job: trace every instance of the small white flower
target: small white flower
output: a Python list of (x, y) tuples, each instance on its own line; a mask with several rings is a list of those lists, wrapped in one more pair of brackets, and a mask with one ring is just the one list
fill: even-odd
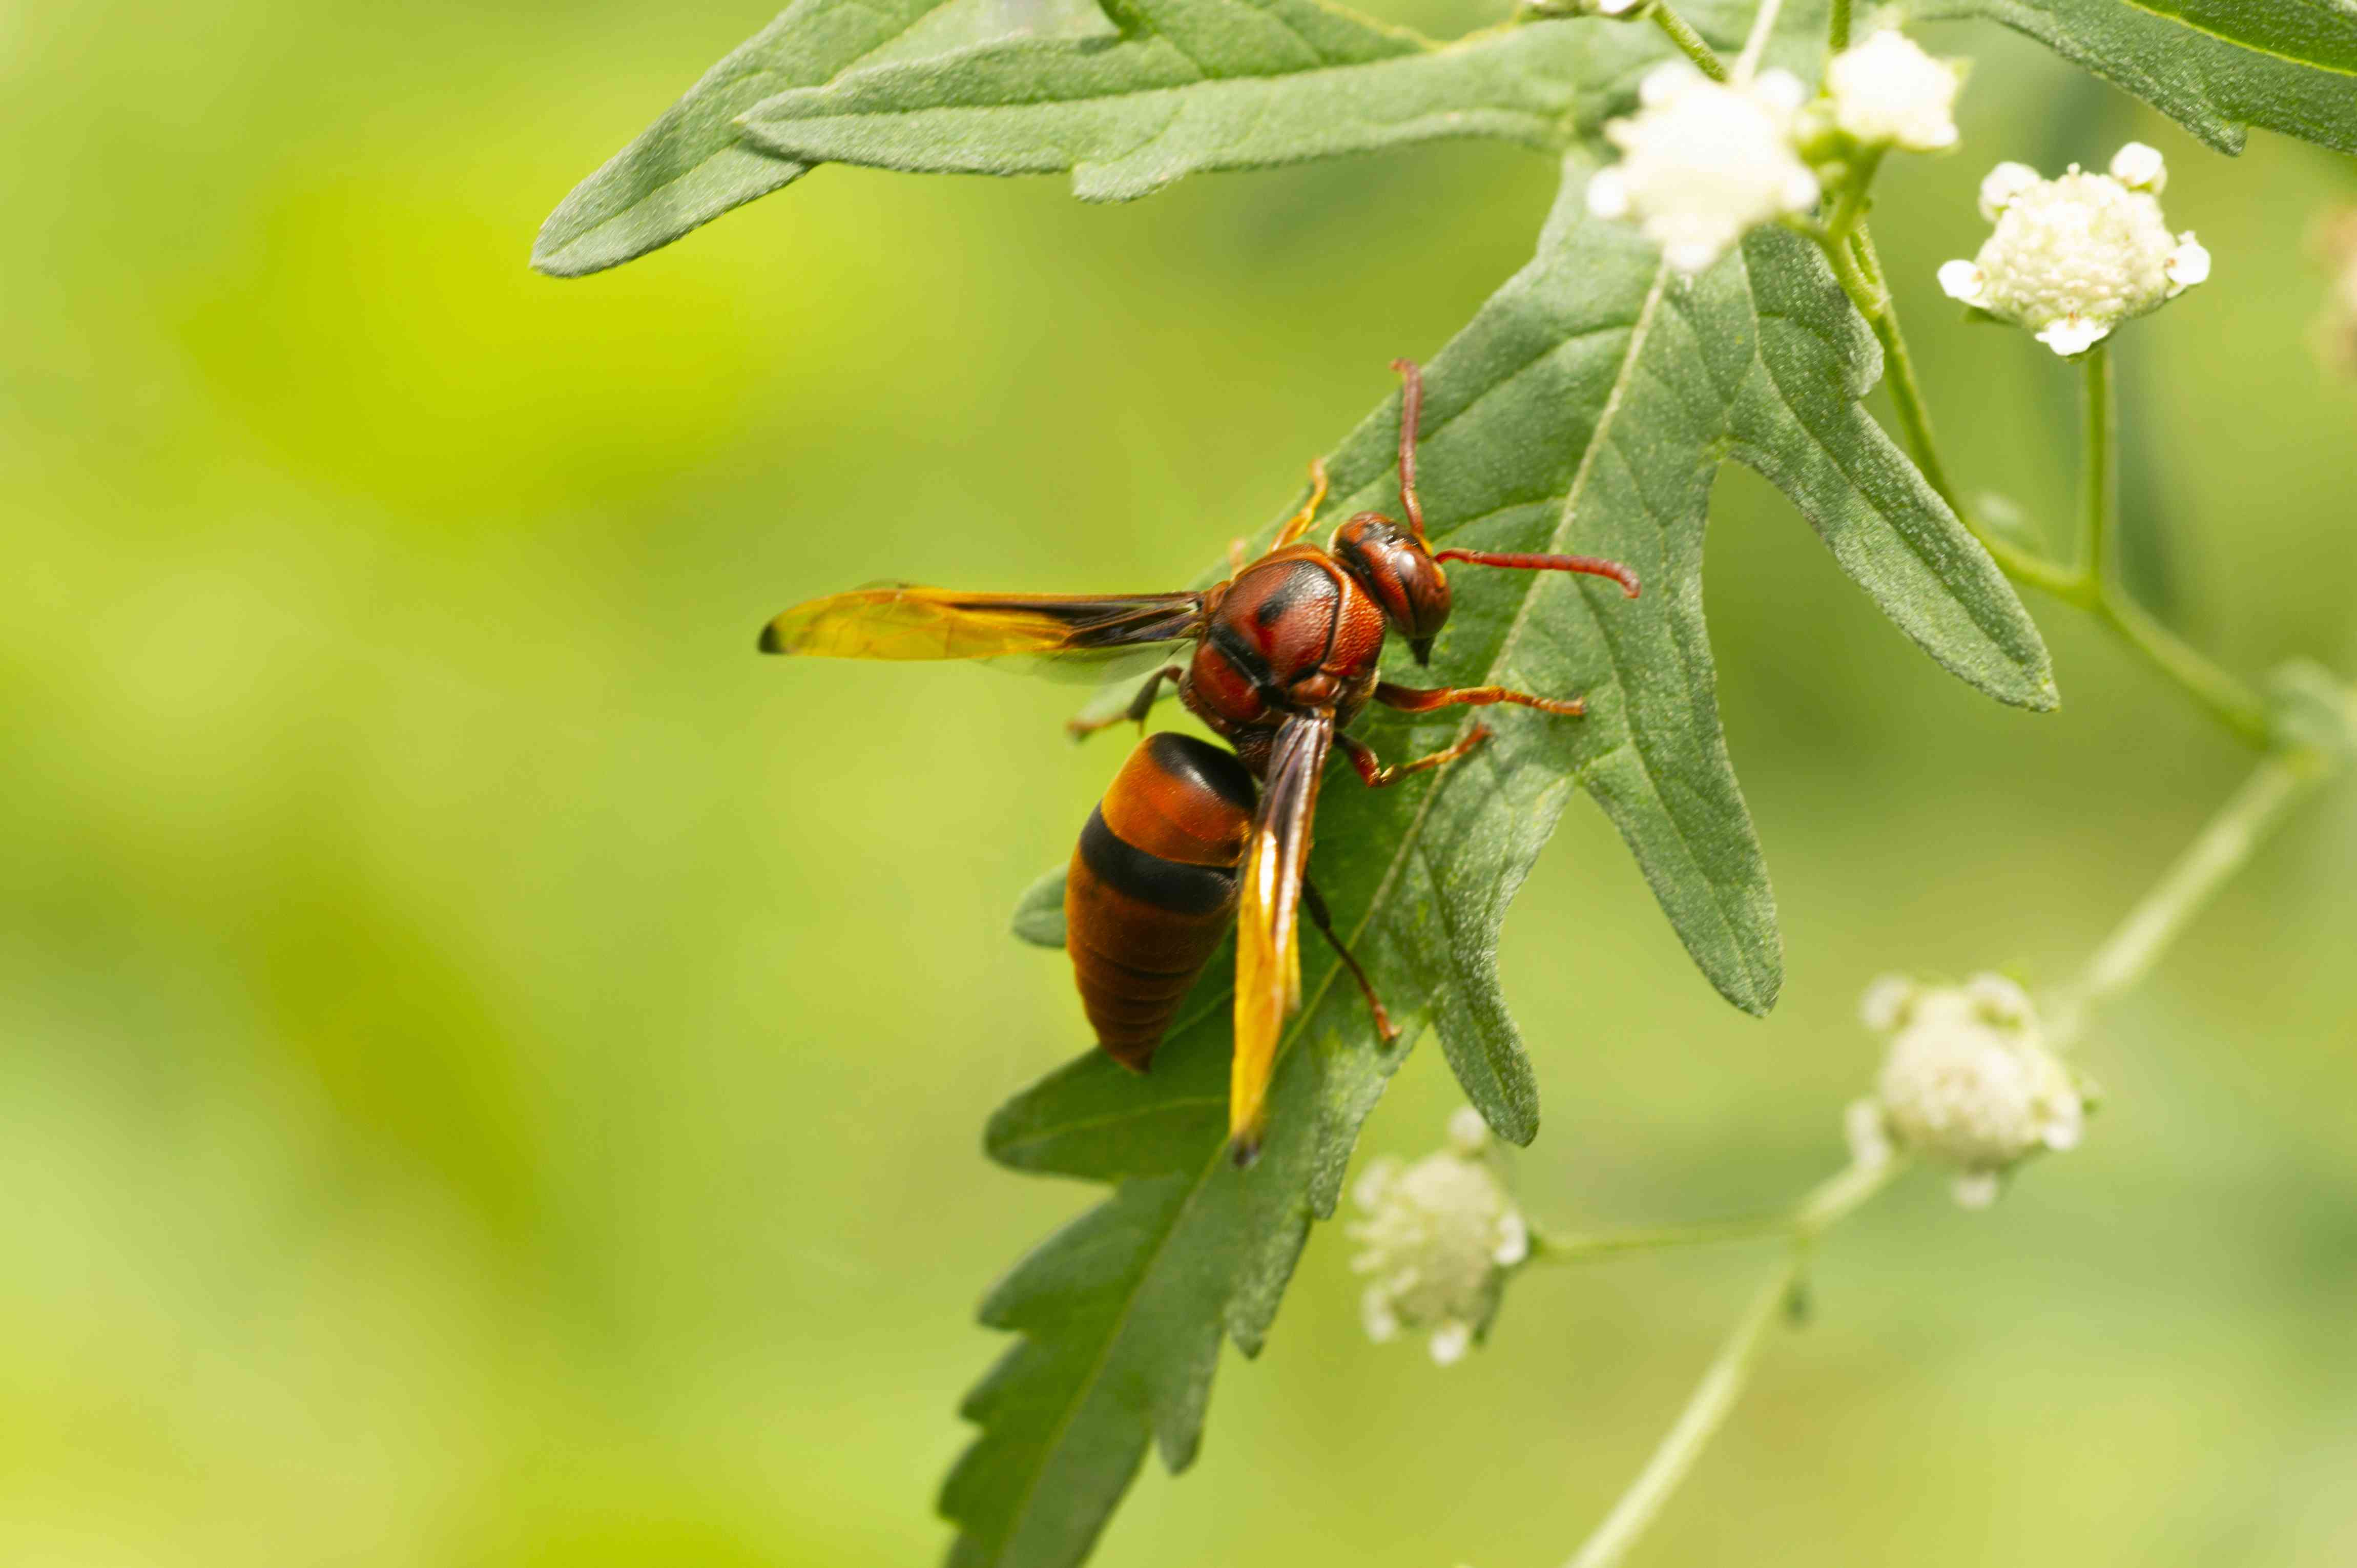
[(2170, 282), (2169, 296), (2173, 297), (2187, 288), (2208, 280), (2211, 271), (2211, 256), (2207, 249), (2199, 243), (2193, 231), (2188, 231), (2179, 236), (2179, 243), (2170, 253), (2164, 266)]
[[(1996, 227), (1973, 261), (1946, 263), (1939, 273), (1943, 291), (1978, 308), (2025, 327), (2060, 355), (2082, 354), (2127, 319), (2147, 313), (2209, 275), (2209, 254), (2189, 232), (2172, 239), (2154, 194), (2165, 177), (2158, 154), (2133, 143), (2114, 159), (2111, 175), (2090, 175), (2076, 167), (2049, 182), (2020, 165), (1999, 165), (1982, 183), (1980, 207)], [(2132, 185), (2118, 176), (2123, 168), (2139, 183)]]
[(2162, 155), (2156, 149), (2143, 143), (2131, 142), (2123, 145), (2115, 155), (2107, 168), (2112, 177), (2129, 188), (2158, 195), (2165, 188), (2167, 172)]
[(1617, 17), (1636, 10), (1646, 0), (1595, 0), (1595, 7), (1598, 14), (1606, 16)]
[(1648, 73), (1639, 86), (1640, 113), (1608, 124), (1605, 134), (1625, 154), (1622, 162), (1594, 176), (1586, 193), (1590, 212), (1603, 219), (1633, 219), (1658, 245), (1671, 267), (1690, 275), (1707, 269), (1752, 227), (1813, 207), (1820, 194), (1816, 178), (1792, 150), (1790, 139), (1792, 118), (1806, 91), (1790, 73), (1770, 70), (1744, 86), (1716, 84), (1684, 61), (1671, 61)]
[(1371, 1162), (1354, 1187), (1354, 1198), (1366, 1216), (1347, 1228), (1361, 1248), (1351, 1268), (1372, 1278), (1361, 1300), (1362, 1322), (1371, 1339), (1383, 1343), (1408, 1330), (1426, 1331), (1434, 1360), (1446, 1366), (1462, 1358), (1497, 1311), (1506, 1273), (1530, 1255), (1530, 1232), (1490, 1159), (1488, 1131), (1478, 1113), (1467, 1108), (1450, 1118), (1446, 1147), (1408, 1165), (1386, 1157)]
[(2110, 328), (2074, 313), (2050, 322), (2034, 335), (2059, 355), (2068, 357), (2083, 352), (2110, 333)]
[(1987, 279), (1981, 268), (1970, 262), (1959, 259), (1943, 263), (1936, 274), (1943, 293), (1969, 306), (1984, 306), (1987, 299)]
[(1951, 1189), (1955, 1202), (1961, 1207), (1970, 1209), (1982, 1209), (1991, 1207), (2000, 1193), (2002, 1178), (1995, 1172), (1981, 1171), (1961, 1174), (1953, 1179)]
[(2014, 199), (2024, 192), (2043, 183), (2037, 170), (2028, 165), (2008, 161), (1998, 163), (1984, 179), (1979, 187), (1978, 209), (1985, 220), (1993, 222)]
[(2083, 1133), (2087, 1097), (2068, 1069), (2046, 1047), (2036, 1006), (2018, 984), (1998, 975), (1982, 974), (1959, 986), (1911, 985), (1885, 978), (1868, 990), (1866, 1014), (1892, 1037), (1874, 1097), (1849, 1106), (1845, 1124), (1855, 1161), (1878, 1164), (1891, 1144), (1960, 1168), (1956, 1198), (1968, 1207), (1984, 1207), (1997, 1196), (2000, 1176), (2036, 1153), (2074, 1147)]
[(1429, 1353), (1437, 1366), (1449, 1366), (1461, 1359), (1472, 1343), (1472, 1328), (1470, 1325), (1458, 1321), (1448, 1321), (1435, 1329), (1428, 1341)]
[(1953, 109), (1962, 81), (1953, 67), (1932, 57), (1900, 32), (1883, 29), (1834, 58), (1826, 68), (1825, 85), (1836, 127), (1858, 143), (1922, 152), (1950, 148), (1959, 139)]
[(1877, 1169), (1889, 1163), (1894, 1153), (1881, 1104), (1870, 1096), (1851, 1101), (1845, 1111), (1845, 1133), (1852, 1161), (1861, 1166)]
[(1906, 975), (1890, 974), (1878, 977), (1861, 996), (1860, 1017), (1866, 1027), (1877, 1033), (1886, 1033), (1894, 1029), (1902, 1022), (1918, 989), (1916, 983)]

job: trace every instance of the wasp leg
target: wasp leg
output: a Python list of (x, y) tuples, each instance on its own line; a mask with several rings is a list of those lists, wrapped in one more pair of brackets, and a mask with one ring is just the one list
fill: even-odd
[(1426, 543), (1426, 530), (1417, 491), (1415, 452), (1420, 424), (1423, 388), (1419, 367), (1413, 361), (1403, 358), (1392, 360), (1392, 368), (1403, 377), (1403, 400), (1399, 435), (1398, 471), (1403, 505), (1418, 544)]
[(1369, 978), (1355, 958), (1334, 932), (1325, 903), (1314, 885), (1305, 880), (1303, 890), (1303, 908), (1312, 922), (1326, 937), (1353, 977), (1371, 1010), (1381, 1039), (1385, 1046), (1394, 1044), (1398, 1038), (1398, 1030), (1392, 1023)]
[(1560, 715), (1577, 716), (1585, 713), (1584, 703), (1579, 698), (1550, 699), (1494, 685), (1461, 688), (1418, 689), (1383, 682), (1375, 688), (1374, 699), (1401, 711), (1421, 713), (1456, 705), (1480, 706), (1504, 703), (1521, 705)]
[(1462, 549), (1448, 549), (1434, 553), (1436, 563), (1457, 561), (1501, 568), (1536, 571), (1557, 571), (1607, 577), (1620, 585), (1626, 597), (1638, 597), (1641, 584), (1634, 571), (1621, 564), (1598, 557), (1560, 554), (1504, 553)]
[(1122, 713), (1102, 719), (1073, 719), (1067, 721), (1067, 731), (1077, 740), (1098, 731), (1124, 722), (1135, 722), (1144, 730), (1162, 682), (1178, 681), (1185, 674), (1182, 667), (1171, 664), (1154, 671), (1142, 685), (1127, 707)]
[(1282, 528), (1272, 547), (1272, 551), (1283, 549), (1301, 537), (1313, 524), (1329, 489), (1329, 478), (1322, 458), (1313, 460), (1310, 466), (1312, 492), (1304, 507)]
[(1355, 770), (1369, 788), (1383, 788), (1410, 774), (1438, 768), (1463, 757), (1492, 734), (1486, 725), (1477, 725), (1463, 739), (1443, 750), (1404, 764), (1382, 765), (1372, 748), (1348, 735), (1336, 737)]

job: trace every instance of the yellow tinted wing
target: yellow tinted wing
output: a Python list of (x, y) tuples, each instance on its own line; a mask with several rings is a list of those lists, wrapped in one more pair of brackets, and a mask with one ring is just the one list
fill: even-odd
[(1193, 593), (1134, 596), (1025, 596), (978, 594), (890, 584), (832, 596), (799, 605), (769, 622), (759, 641), (762, 651), (802, 656), (901, 660), (964, 660), (1009, 654), (1092, 651), (1172, 640), (1188, 635), (1198, 623), (1202, 597)]
[(1232, 1149), (1239, 1165), (1256, 1157), (1265, 1125), (1267, 1093), (1283, 1026), (1300, 1003), (1299, 917), (1301, 897), (1320, 780), (1335, 732), (1330, 714), (1295, 716), (1281, 728), (1272, 746), (1259, 811), (1241, 866), (1231, 1101)]

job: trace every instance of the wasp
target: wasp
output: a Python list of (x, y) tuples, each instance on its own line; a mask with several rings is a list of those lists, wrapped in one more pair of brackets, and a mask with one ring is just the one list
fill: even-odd
[(1035, 596), (967, 593), (895, 584), (804, 602), (770, 621), (759, 639), (765, 653), (887, 660), (962, 660), (1012, 654), (1099, 655), (1159, 644), (1186, 645), (1147, 677), (1123, 714), (1071, 726), (1076, 734), (1147, 716), (1164, 682), (1231, 751), (1172, 731), (1144, 737), (1083, 827), (1066, 880), (1067, 946), (1082, 1004), (1103, 1050), (1142, 1073), (1232, 922), (1237, 929), (1230, 1115), (1232, 1154), (1240, 1165), (1255, 1158), (1265, 1129), (1267, 1091), (1284, 1020), (1300, 1005), (1299, 920), (1304, 912), (1337, 948), (1387, 1044), (1397, 1035), (1363, 969), (1337, 935), (1306, 870), (1323, 770), (1337, 746), (1367, 787), (1379, 788), (1462, 757), (1491, 733), (1478, 724), (1450, 747), (1390, 765), (1346, 730), (1371, 702), (1411, 713), (1509, 703), (1570, 717), (1585, 711), (1578, 697), (1549, 698), (1495, 685), (1415, 687), (1383, 680), (1378, 664), (1389, 632), (1397, 630), (1420, 666), (1452, 609), (1446, 563), (1600, 575), (1635, 597), (1640, 583), (1625, 565), (1588, 556), (1431, 549), (1416, 488), (1415, 457), (1423, 398), (1419, 368), (1405, 359), (1392, 364), (1404, 380), (1396, 471), (1405, 524), (1374, 510), (1351, 515), (1323, 547), (1306, 541), (1329, 489), (1323, 463), (1312, 463), (1310, 497), (1257, 560), (1232, 546), (1232, 576), (1206, 590), (1119, 596)]

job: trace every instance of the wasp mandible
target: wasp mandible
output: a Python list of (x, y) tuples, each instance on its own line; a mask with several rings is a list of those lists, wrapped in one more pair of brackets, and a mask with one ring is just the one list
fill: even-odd
[(1312, 463), (1312, 495), (1258, 560), (1232, 549), (1232, 576), (1205, 591), (1104, 596), (974, 594), (909, 585), (875, 586), (810, 601), (770, 620), (759, 641), (766, 653), (889, 660), (958, 660), (1011, 654), (1096, 654), (1160, 643), (1192, 643), (1191, 653), (1152, 672), (1122, 716), (1071, 727), (1079, 734), (1127, 719), (1144, 725), (1162, 682), (1174, 680), (1185, 705), (1234, 751), (1171, 732), (1143, 739), (1084, 827), (1066, 879), (1067, 944), (1084, 1009), (1103, 1049), (1127, 1068), (1143, 1072), (1232, 918), (1237, 925), (1230, 1144), (1239, 1165), (1255, 1157), (1265, 1126), (1265, 1099), (1283, 1022), (1300, 1004), (1299, 919), (1304, 911), (1336, 947), (1388, 1042), (1396, 1035), (1362, 968), (1340, 940), (1306, 874), (1315, 810), (1328, 754), (1338, 744), (1366, 786), (1378, 788), (1461, 757), (1491, 734), (1483, 724), (1435, 754), (1389, 766), (1345, 730), (1371, 701), (1412, 713), (1510, 703), (1564, 716), (1584, 712), (1577, 697), (1553, 699), (1496, 686), (1416, 688), (1382, 680), (1378, 664), (1388, 630), (1396, 629), (1423, 665), (1453, 602), (1444, 563), (1601, 575), (1637, 596), (1637, 576), (1618, 563), (1584, 556), (1429, 549), (1415, 475), (1423, 389), (1417, 366), (1403, 359), (1392, 363), (1404, 381), (1397, 473), (1405, 526), (1381, 512), (1361, 511), (1338, 527), (1326, 547), (1304, 542), (1329, 489), (1323, 463)]

